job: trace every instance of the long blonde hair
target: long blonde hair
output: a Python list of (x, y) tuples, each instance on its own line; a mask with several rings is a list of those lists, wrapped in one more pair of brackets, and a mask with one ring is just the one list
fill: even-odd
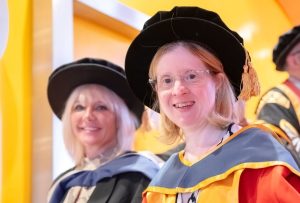
[[(118, 128), (117, 133), (117, 145), (116, 147), (118, 151), (116, 154), (119, 154), (125, 151), (132, 150), (132, 146), (134, 139), (135, 125), (137, 127), (138, 121), (135, 115), (130, 111), (125, 103), (119, 96), (109, 89), (101, 85), (99, 85), (103, 93), (102, 97), (104, 101), (108, 106), (115, 114), (117, 119), (116, 120)], [(73, 159), (76, 165), (81, 164), (85, 156), (85, 154), (83, 146), (78, 140), (72, 131), (70, 115), (71, 115), (72, 108), (79, 95), (81, 91), (90, 87), (90, 85), (96, 85), (94, 84), (86, 84), (78, 87), (73, 90), (68, 99), (66, 103), (64, 112), (62, 116), (63, 134), (65, 146), (68, 152)]]
[[(160, 48), (156, 53), (150, 65), (149, 74), (149, 78), (154, 79), (156, 78), (156, 68), (157, 64), (162, 56), (177, 47), (184, 47), (194, 55), (198, 57), (207, 67), (210, 70), (216, 75), (218, 74), (218, 77), (220, 81), (220, 85), (216, 92), (215, 102), (215, 106), (209, 117), (208, 121), (212, 124), (221, 128), (225, 128), (229, 124), (233, 122), (237, 122), (238, 118), (235, 106), (236, 98), (233, 89), (225, 73), (224, 74), (223, 66), (219, 59), (210, 51), (203, 46), (200, 45), (193, 42), (183, 41), (177, 41), (165, 45)], [(164, 112), (160, 108), (161, 120), (161, 132), (164, 137), (164, 141), (168, 143), (174, 143), (178, 139), (183, 139), (182, 130), (166, 116)], [(155, 95), (155, 101), (153, 107), (154, 110), (158, 110), (159, 106), (157, 95)]]

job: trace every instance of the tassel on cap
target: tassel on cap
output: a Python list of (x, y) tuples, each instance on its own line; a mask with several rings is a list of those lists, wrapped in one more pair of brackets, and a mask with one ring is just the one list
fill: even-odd
[(242, 99), (242, 100), (246, 101), (252, 96), (258, 96), (260, 92), (260, 85), (259, 83), (257, 74), (251, 63), (251, 60), (249, 54), (245, 49), (246, 56), (246, 60), (243, 68), (244, 70), (243, 74), (242, 75), (242, 79), (241, 84), (242, 88), (239, 97), (238, 95), (238, 99)]

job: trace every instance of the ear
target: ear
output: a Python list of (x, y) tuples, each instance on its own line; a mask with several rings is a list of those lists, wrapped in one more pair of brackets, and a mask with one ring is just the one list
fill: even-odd
[(299, 66), (300, 62), (297, 58), (296, 55), (288, 55), (286, 58), (286, 63), (288, 67), (292, 67)]
[(218, 88), (222, 85), (224, 78), (225, 77), (227, 76), (223, 75), (226, 73), (217, 73), (216, 75), (215, 73), (214, 79), (216, 87), (216, 89), (220, 89)]
[(300, 56), (298, 55), (294, 55), (294, 58), (293, 56), (295, 63), (295, 65), (299, 67), (300, 65)]

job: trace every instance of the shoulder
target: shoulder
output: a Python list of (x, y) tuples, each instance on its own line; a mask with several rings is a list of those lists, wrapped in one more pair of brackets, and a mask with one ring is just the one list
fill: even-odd
[[(239, 131), (234, 134), (237, 134), (233, 137), (239, 137), (239, 139), (247, 139), (245, 138), (252, 139), (259, 139), (274, 140), (274, 137), (276, 140), (278, 136), (277, 136), (275, 132), (274, 132), (269, 128), (264, 125), (260, 124), (251, 124), (247, 126), (240, 129)], [(241, 136), (242, 135), (244, 136)]]
[(257, 112), (259, 112), (262, 107), (266, 104), (276, 104), (282, 106), (286, 108), (289, 108), (290, 104), (290, 100), (289, 98), (283, 90), (282, 88), (279, 88), (283, 85), (279, 85), (277, 86), (272, 88), (265, 93), (261, 98), (259, 102), (259, 104), (257, 108)]
[(67, 170), (59, 175), (53, 180), (51, 185), (49, 189), (47, 197), (48, 201), (50, 201), (51, 196), (52, 198), (53, 193), (57, 186), (64, 178), (68, 177), (78, 171), (75, 170), (75, 166)]
[[(261, 162), (263, 161), (269, 164), (272, 162), (277, 165), (280, 165), (279, 162), (289, 165), (295, 169), (300, 170), (296, 163), (294, 159), (290, 153), (285, 147), (278, 135), (266, 126), (257, 124), (254, 124), (249, 126), (242, 128), (240, 132), (239, 132), (234, 135), (231, 143), (229, 142), (227, 147), (226, 147), (229, 151), (239, 152), (236, 156), (241, 156), (241, 158), (249, 157), (249, 161), (257, 160)], [(230, 149), (234, 147), (234, 150)]]
[[(275, 131), (274, 131), (265, 125), (261, 124), (251, 124), (243, 128), (232, 137), (237, 140), (235, 141), (241, 143), (245, 144), (242, 146), (253, 146), (253, 148), (257, 150), (261, 149), (262, 150), (266, 150), (270, 151), (284, 153), (284, 154), (287, 152), (284, 147), (282, 141)], [(237, 148), (241, 148), (238, 145)]]
[(180, 143), (182, 144), (179, 144), (173, 148), (172, 148), (169, 150), (162, 153), (156, 155), (158, 156), (165, 161), (169, 159), (172, 154), (179, 152), (183, 150), (185, 146), (185, 143)]
[(150, 160), (156, 165), (160, 167), (165, 163), (163, 159), (160, 158), (160, 157), (149, 151), (140, 151), (135, 153), (139, 154), (138, 155), (146, 158)]
[(179, 153), (177, 152), (175, 152), (167, 159), (161, 167), (156, 176), (154, 177), (157, 179), (161, 179), (158, 177), (164, 177), (171, 174), (170, 172), (173, 172), (174, 169), (181, 168), (182, 164), (180, 160), (179, 159)]
[(240, 190), (243, 194), (241, 198), (246, 200), (251, 198), (255, 196), (257, 201), (268, 202), (300, 202), (300, 173), (292, 170), (286, 166), (278, 165), (274, 166), (258, 169), (245, 169), (241, 175), (240, 184)]
[(153, 152), (149, 151), (138, 151), (140, 152), (133, 151), (129, 151), (118, 157), (116, 160), (121, 160), (130, 162), (132, 160), (142, 161), (148, 164), (153, 165), (160, 167), (161, 167), (164, 162), (160, 157), (156, 155)]
[(285, 90), (289, 87), (283, 84), (278, 84), (278, 85), (273, 87), (268, 90), (263, 94), (262, 99), (272, 98), (272, 96), (276, 98), (277, 97), (283, 97), (281, 96), (287, 97), (286, 93), (285, 95)]
[(62, 179), (74, 173), (75, 171), (75, 166), (63, 172), (56, 177), (53, 181), (51, 187), (61, 180)]
[(126, 173), (130, 172), (134, 173), (141, 173), (150, 178), (151, 180), (160, 168), (162, 166), (163, 162), (160, 158), (156, 156), (151, 152), (128, 152), (118, 157), (103, 167), (106, 168), (114, 169), (116, 175), (117, 174)]

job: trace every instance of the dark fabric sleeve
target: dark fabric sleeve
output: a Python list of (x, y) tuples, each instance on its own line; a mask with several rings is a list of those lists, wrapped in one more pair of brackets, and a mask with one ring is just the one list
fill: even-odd
[(142, 199), (142, 193), (148, 185), (150, 183), (150, 179), (143, 175), (144, 174), (133, 172), (125, 173), (114, 176), (111, 178), (107, 178), (98, 183), (88, 202), (89, 203), (141, 203)]

